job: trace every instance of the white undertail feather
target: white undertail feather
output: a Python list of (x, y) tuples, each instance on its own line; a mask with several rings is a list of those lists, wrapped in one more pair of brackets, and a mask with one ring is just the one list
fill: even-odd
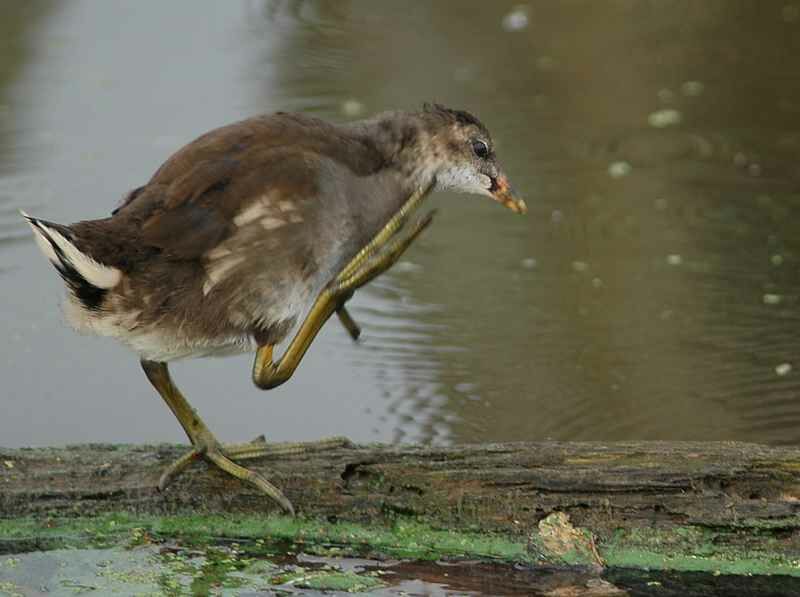
[(82, 252), (71, 242), (55, 229), (21, 211), (21, 215), (25, 218), (33, 231), (37, 244), (45, 256), (57, 267), (70, 266), (90, 284), (98, 288), (107, 289), (114, 287), (119, 283), (122, 273), (117, 268), (101, 264), (88, 255)]

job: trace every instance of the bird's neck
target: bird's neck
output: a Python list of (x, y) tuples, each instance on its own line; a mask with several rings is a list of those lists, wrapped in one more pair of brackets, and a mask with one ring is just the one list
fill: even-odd
[(363, 131), (381, 154), (386, 168), (396, 173), (409, 194), (420, 188), (429, 188), (435, 180), (436, 175), (442, 164), (440, 156), (444, 154), (439, 147), (434, 128), (423, 113), (389, 112), (377, 116), (370, 120), (359, 123)]

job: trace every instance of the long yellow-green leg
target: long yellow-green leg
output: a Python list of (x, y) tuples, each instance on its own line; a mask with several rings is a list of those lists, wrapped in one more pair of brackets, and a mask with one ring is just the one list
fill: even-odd
[(420, 188), (415, 192), (409, 198), (400, 209), (366, 246), (361, 249), (356, 255), (343, 269), (338, 275), (337, 279), (345, 278), (353, 274), (370, 257), (378, 250), (384, 247), (389, 239), (395, 235), (403, 226), (412, 212), (417, 208), (430, 189), (430, 186), (424, 188)]
[[(390, 267), (432, 221), (433, 212), (415, 224), (411, 232), (390, 242), (392, 236), (397, 233), (397, 229), (387, 235), (382, 234), (387, 228), (381, 230), (382, 245), (373, 245), (370, 253), (360, 252), (327, 287), (322, 290), (300, 328), (283, 355), (277, 363), (273, 359), (274, 345), (261, 346), (257, 351), (253, 367), (253, 380), (256, 386), (262, 389), (274, 388), (288, 380), (294, 372), (316, 335), (327, 320), (336, 311), (345, 326), (353, 335), (350, 324), (357, 330), (357, 326), (347, 312), (343, 310), (343, 303), (350, 298), (355, 290), (367, 283)], [(357, 267), (350, 267), (355, 259), (359, 262)]]
[[(378, 250), (382, 248), (403, 226), (412, 212), (416, 209), (431, 187), (419, 188), (406, 202), (390, 221), (379, 232), (347, 265), (340, 273), (338, 277), (345, 277), (351, 275), (368, 259)], [(336, 311), (341, 323), (354, 341), (358, 340), (361, 332), (360, 328), (342, 303)]]
[(368, 283), (394, 265), (400, 257), (416, 239), (431, 223), (436, 211), (431, 211), (414, 224), (413, 228), (408, 234), (394, 239), (382, 250), (374, 254), (364, 261), (357, 270), (345, 277), (337, 276), (333, 285), (336, 292), (346, 291), (352, 292)]
[[(195, 460), (202, 457), (217, 465), (222, 470), (235, 477), (251, 484), (276, 502), (287, 512), (293, 515), (294, 511), (292, 504), (281, 491), (259, 474), (234, 463), (226, 454), (224, 449), (199, 416), (172, 381), (166, 363), (142, 360), (141, 365), (147, 377), (176, 417), (188, 436), (193, 446), (193, 450), (179, 459), (165, 470), (159, 481), (159, 489), (164, 490), (175, 477), (184, 470)], [(265, 450), (263, 446), (253, 444), (250, 448), (251, 453), (260, 450)], [(237, 445), (231, 452), (239, 452), (245, 446)]]
[(265, 345), (258, 348), (254, 361), (252, 376), (254, 384), (261, 389), (270, 389), (282, 384), (290, 378), (316, 335), (328, 318), (338, 309), (337, 294), (329, 288), (325, 288), (319, 295), (303, 323), (283, 355), (276, 364), (273, 360), (273, 345)]

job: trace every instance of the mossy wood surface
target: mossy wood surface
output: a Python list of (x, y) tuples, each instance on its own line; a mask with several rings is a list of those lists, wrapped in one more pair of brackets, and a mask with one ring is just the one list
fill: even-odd
[[(575, 563), (752, 573), (800, 574), (800, 450), (739, 443), (570, 443), (550, 442), (491, 444), (444, 447), (356, 445), (344, 440), (332, 444), (272, 445), (270, 455), (246, 462), (284, 490), (304, 519), (387, 526), (412, 518), (432, 528), (469, 533), (490, 531), (525, 547), (526, 557)], [(173, 445), (147, 446), (81, 445), (64, 448), (0, 449), (0, 518), (31, 519), (95, 516), (123, 512), (136, 516), (168, 516), (224, 513), (260, 517), (274, 509), (272, 504), (244, 484), (198, 462), (162, 494), (155, 487), (162, 468), (186, 450)]]

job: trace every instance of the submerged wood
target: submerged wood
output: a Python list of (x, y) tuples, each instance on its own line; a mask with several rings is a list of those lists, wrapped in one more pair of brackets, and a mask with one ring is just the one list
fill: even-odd
[[(730, 442), (712, 443), (625, 442), (621, 443), (538, 442), (462, 445), (449, 447), (357, 445), (343, 439), (319, 443), (271, 445), (269, 455), (246, 462), (284, 490), (302, 516), (382, 525), (406, 514), (438, 528), (493, 531), (516, 537), (531, 537), (555, 513), (564, 513), (575, 528), (588, 530), (600, 545), (623, 532), (634, 538), (677, 529), (702, 529), (704, 541), (739, 545), (745, 550), (780, 551), (784, 557), (800, 555), (800, 449)], [(0, 449), (0, 518), (83, 516), (122, 511), (143, 514), (219, 512), (268, 513), (276, 506), (241, 482), (199, 462), (161, 494), (156, 485), (163, 467), (187, 450), (179, 446), (80, 445), (62, 448)]]

